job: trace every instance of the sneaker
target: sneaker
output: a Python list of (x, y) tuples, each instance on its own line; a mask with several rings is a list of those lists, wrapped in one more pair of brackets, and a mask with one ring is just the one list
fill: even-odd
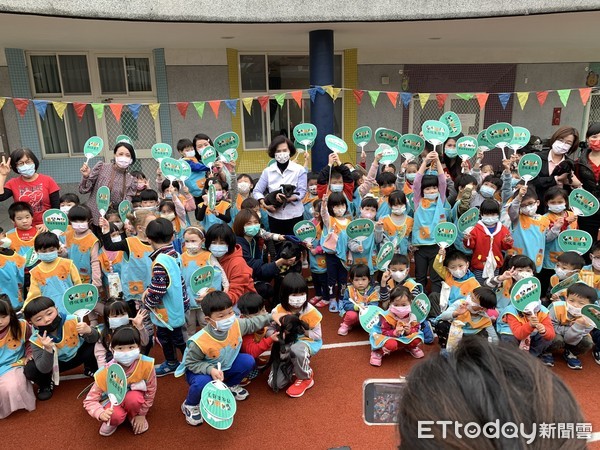
[(203, 420), (201, 415), (199, 405), (192, 406), (194, 405), (188, 405), (184, 402), (181, 406), (181, 409), (184, 414), (186, 418), (187, 423), (192, 426), (197, 426), (202, 424)]
[(95, 374), (95, 370), (94, 372), (93, 370), (88, 368), (84, 368), (84, 374), (85, 376), (93, 378)]
[(434, 333), (430, 322), (426, 319), (421, 325), (421, 329), (423, 333), (424, 339), (424, 343), (429, 345), (433, 343), (434, 339)]
[(329, 304), (329, 312), (334, 313), (338, 313), (339, 311), (338, 305), (338, 301), (336, 300), (331, 300)]
[(370, 360), (370, 364), (373, 366), (380, 367), (382, 363), (382, 353), (378, 351), (372, 351), (371, 354)]
[(161, 377), (165, 376), (169, 374), (173, 374), (177, 368), (179, 364), (180, 363), (169, 363), (165, 360), (155, 371), (157, 377)]
[(102, 436), (107, 437), (112, 435), (117, 430), (117, 426), (113, 426), (111, 425), (107, 422), (103, 422), (99, 430), (99, 434)]
[(424, 357), (424, 353), (422, 349), (418, 347), (412, 347), (414, 348), (410, 348), (408, 351), (413, 357), (418, 359)]
[(256, 378), (259, 374), (259, 369), (255, 368), (241, 381), (239, 385), (242, 387), (244, 387), (250, 384), (252, 380)]
[(315, 305), (321, 301), (322, 299), (322, 297), (317, 296), (313, 296), (309, 301), (310, 304)]
[(338, 335), (342, 336), (346, 336), (351, 329), (352, 328), (345, 323), (342, 323), (339, 328), (337, 332)]
[(298, 378), (286, 391), (287, 395), (293, 398), (297, 398), (302, 396), (306, 391), (314, 385), (314, 381), (312, 377), (311, 378), (302, 380)]
[(567, 363), (567, 366), (571, 369), (578, 370), (582, 369), (582, 364), (580, 360), (571, 351), (565, 350), (563, 354), (563, 356)]
[(54, 382), (51, 381), (49, 385), (44, 387), (40, 387), (38, 390), (37, 395), (37, 399), (41, 401), (45, 401), (50, 399), (53, 396)]
[(322, 299), (316, 303), (315, 306), (318, 308), (322, 308), (328, 306), (330, 303), (330, 301)]
[(548, 353), (543, 353), (545, 354), (540, 355), (540, 357), (542, 364), (543, 364), (550, 367), (554, 367), (554, 358), (552, 354)]
[(600, 349), (599, 349), (596, 347), (595, 346), (592, 352), (593, 357), (596, 363), (600, 365)]
[(245, 400), (249, 395), (249, 392), (241, 386), (240, 385), (237, 385), (229, 387), (230, 391), (233, 393), (236, 400), (239, 401)]

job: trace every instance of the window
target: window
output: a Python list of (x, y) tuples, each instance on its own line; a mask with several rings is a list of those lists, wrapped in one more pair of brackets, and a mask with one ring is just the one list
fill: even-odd
[(127, 94), (131, 92), (151, 92), (152, 88), (149, 58), (135, 57), (98, 57), (98, 65), (101, 89), (102, 94)]
[[(297, 90), (305, 90), (310, 86), (309, 77), (309, 55), (254, 54), (243, 54), (239, 56), (240, 72), (240, 81), (242, 97), (256, 97)], [(283, 132), (291, 136), (295, 125), (305, 122), (310, 122), (310, 112), (312, 104), (307, 92), (304, 94), (301, 109), (292, 98), (286, 99), (281, 108), (275, 100), (271, 98), (265, 112), (257, 101), (253, 102), (250, 115), (243, 107), (244, 148), (249, 149), (265, 149), (273, 138)], [(342, 95), (334, 103), (334, 134), (341, 137), (342, 129)], [(342, 86), (342, 55), (334, 55), (334, 86)]]

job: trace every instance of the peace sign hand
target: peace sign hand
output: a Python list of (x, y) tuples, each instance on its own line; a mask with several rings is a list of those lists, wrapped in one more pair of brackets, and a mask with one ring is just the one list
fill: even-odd
[(40, 341), (43, 346), (45, 350), (51, 353), (53, 352), (53, 347), (54, 343), (51, 337), (47, 336), (47, 331), (44, 331), (43, 335), (40, 337)]
[(5, 156), (2, 156), (2, 159), (0, 163), (0, 175), (6, 177), (10, 172), (11, 168), (10, 163), (11, 163), (11, 159), (9, 156), (7, 160), (5, 160)]

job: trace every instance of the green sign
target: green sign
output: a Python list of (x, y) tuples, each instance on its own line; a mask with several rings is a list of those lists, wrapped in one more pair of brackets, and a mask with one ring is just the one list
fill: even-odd
[(119, 203), (118, 208), (119, 215), (121, 219), (122, 223), (127, 221), (127, 216), (133, 212), (133, 208), (132, 203), (128, 200), (123, 200), (123, 201)]
[(346, 153), (348, 147), (344, 140), (341, 139), (334, 135), (329, 134), (325, 138), (325, 143), (330, 150), (335, 153)]
[(349, 239), (354, 239), (363, 240), (368, 237), (372, 235), (374, 231), (375, 225), (373, 221), (369, 219), (357, 219), (352, 221), (348, 224), (346, 229), (346, 233)]
[(36, 251), (35, 253), (34, 247), (32, 247), (27, 250), (25, 256), (24, 254), (26, 261), (26, 267), (31, 267), (35, 264), (36, 264), (38, 260), (38, 255)]
[(127, 393), (127, 378), (123, 367), (117, 363), (112, 363), (107, 370), (107, 379), (106, 377), (108, 396), (112, 406), (120, 405), (124, 400)]
[(206, 385), (202, 390), (200, 405), (200, 412), (203, 419), (211, 426), (219, 430), (224, 430), (228, 428), (232, 425), (234, 416), (237, 410), (235, 398), (229, 387), (222, 382), (217, 380), (213, 380)]
[(458, 220), (458, 224), (457, 228), (460, 233), (466, 233), (476, 225), (480, 217), (480, 213), (479, 208), (473, 207), (468, 210), (460, 216)]
[(574, 189), (569, 196), (569, 204), (572, 210), (576, 215), (586, 217), (594, 215), (598, 211), (600, 206), (599, 201), (594, 195), (582, 188)]
[(356, 146), (363, 148), (371, 141), (373, 133), (371, 128), (367, 126), (363, 126), (356, 129), (353, 134), (353, 140)]
[(300, 143), (301, 142), (295, 141), (294, 142), (294, 146), (298, 152), (298, 153), (302, 153), (306, 151), (308, 151), (312, 149), (314, 145), (314, 141), (312, 141), (307, 145), (305, 146)]
[(101, 186), (97, 191), (96, 198), (96, 202), (98, 210), (101, 216), (104, 217), (106, 213), (110, 207), (111, 202), (110, 201), (111, 194), (110, 193), (110, 189), (106, 186)]
[(206, 146), (208, 147), (203, 148), (201, 152), (201, 156), (202, 162), (206, 167), (212, 168), (212, 166), (215, 162), (217, 158), (217, 153), (214, 147), (210, 146)]
[(456, 143), (456, 148), (458, 156), (463, 160), (467, 160), (472, 159), (476, 155), (478, 148), (478, 141), (474, 138), (469, 136), (465, 136), (458, 139)]
[(508, 147), (515, 151), (519, 150), (528, 144), (531, 136), (530, 131), (523, 127), (515, 126), (514, 128), (513, 126), (514, 134), (513, 138)]
[(190, 286), (194, 294), (198, 295), (203, 293), (202, 290), (212, 287), (214, 276), (214, 268), (208, 265), (196, 269), (192, 274), (190, 282)]
[(221, 154), (225, 153), (226, 151), (231, 149), (236, 150), (239, 146), (239, 138), (238, 134), (232, 131), (230, 131), (220, 135), (214, 139), (214, 146), (217, 151)]
[(533, 153), (528, 153), (530, 154), (523, 155), (519, 161), (518, 168), (518, 173), (521, 178), (526, 182), (528, 182), (539, 175), (542, 167), (542, 160), (538, 155)]
[(380, 322), (380, 318), (385, 315), (384, 310), (379, 307), (374, 305), (372, 305), (359, 309), (359, 321), (364, 330), (371, 334), (374, 330), (374, 328), (378, 327)]
[(542, 291), (541, 286), (541, 282), (535, 277), (530, 277), (521, 280), (516, 283), (511, 290), (511, 301), (513, 305), (517, 310), (522, 312), (527, 305), (533, 302), (537, 302), (540, 300)]
[(225, 150), (221, 155), (224, 159), (225, 157), (225, 162), (229, 163), (233, 161), (237, 161), (238, 157), (239, 157), (237, 149), (232, 149)]
[(551, 294), (557, 294), (568, 289), (570, 286), (578, 282), (579, 280), (579, 275), (580, 274), (576, 273), (572, 275), (563, 280), (559, 281), (551, 290)]
[(417, 134), (406, 134), (402, 135), (398, 143), (398, 148), (399, 152), (405, 159), (410, 160), (414, 159), (420, 155), (423, 151), (425, 146), (425, 140)]
[(130, 137), (129, 137), (126, 135), (120, 135), (116, 137), (115, 145), (116, 145), (120, 143), (126, 143), (132, 146), (133, 146), (133, 142)]
[(58, 235), (63, 233), (67, 230), (69, 222), (67, 214), (58, 209), (49, 209), (43, 213), (43, 220), (44, 224), (49, 231), (54, 232)]
[(163, 143), (155, 143), (151, 148), (151, 155), (153, 159), (160, 163), (163, 158), (168, 158), (172, 156), (172, 148), (169, 144)]
[(434, 238), (436, 243), (442, 248), (446, 248), (450, 246), (454, 243), (456, 239), (458, 234), (458, 230), (456, 225), (451, 222), (442, 222), (438, 223), (434, 229)]
[(388, 241), (382, 244), (376, 258), (376, 265), (379, 271), (386, 271), (393, 257), (395, 248), (393, 243)]
[(81, 318), (91, 312), (98, 302), (98, 289), (92, 284), (80, 284), (71, 287), (64, 292), (63, 297), (63, 304), (66, 311), (70, 314), (74, 314)]
[(169, 157), (166, 157), (161, 160), (160, 165), (160, 169), (163, 175), (168, 179), (172, 181), (179, 179), (181, 175), (182, 169), (181, 165), (179, 161)]
[(508, 123), (501, 122), (493, 125), (487, 128), (486, 135), (487, 139), (494, 147), (503, 148), (507, 147), (513, 139), (514, 135), (514, 130), (512, 126)]
[(582, 315), (591, 320), (595, 328), (600, 329), (600, 306), (593, 304), (589, 304), (584, 306), (583, 306), (581, 311)]
[(478, 134), (477, 139), (478, 143), (478, 147), (484, 151), (488, 151), (493, 148), (494, 148), (494, 146), (487, 138), (487, 130), (485, 129)]
[(448, 127), (445, 123), (438, 121), (432, 120), (428, 120), (423, 123), (422, 128), (423, 138), (435, 146), (439, 145), (445, 142), (448, 138), (450, 132)]
[(420, 292), (413, 300), (411, 306), (411, 311), (415, 316), (418, 322), (421, 323), (426, 319), (430, 311), (431, 307), (431, 303), (426, 294)]
[(378, 128), (375, 132), (374, 138), (376, 143), (380, 145), (381, 144), (386, 144), (392, 147), (397, 147), (402, 135), (398, 132), (394, 130), (385, 128)]
[(302, 241), (308, 243), (313, 241), (317, 236), (317, 231), (315, 225), (309, 220), (303, 220), (294, 225), (293, 230), (295, 236)]
[(216, 190), (213, 184), (211, 183), (208, 189), (207, 196), (208, 194), (208, 207), (212, 212), (215, 208), (216, 204)]
[(462, 125), (459, 116), (455, 112), (449, 111), (440, 116), (439, 121), (447, 125), (449, 130), (449, 137), (455, 137), (459, 135), (462, 131)]
[(93, 136), (88, 139), (84, 145), (83, 152), (87, 159), (86, 163), (92, 158), (98, 155), (102, 150), (104, 144), (102, 138), (97, 136)]
[(592, 236), (586, 231), (574, 229), (569, 229), (560, 233), (558, 237), (558, 245), (563, 252), (573, 251), (581, 255), (587, 253), (591, 248), (593, 244)]
[(391, 147), (386, 144), (380, 144), (376, 151), (375, 150), (375, 155), (383, 154), (381, 159), (379, 163), (385, 165), (394, 163), (397, 159), (399, 153), (397, 147)]
[(188, 162), (187, 161), (182, 159), (183, 160), (179, 160), (179, 162), (181, 169), (180, 179), (184, 182), (191, 176), (191, 168)]
[(293, 135), (296, 141), (303, 145), (307, 147), (312, 144), (315, 140), (317, 136), (317, 129), (315, 125), (308, 123), (303, 123), (295, 126), (293, 131)]

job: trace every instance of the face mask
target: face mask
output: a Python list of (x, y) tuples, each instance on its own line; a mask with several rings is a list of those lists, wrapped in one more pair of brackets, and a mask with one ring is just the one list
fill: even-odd
[(296, 308), (301, 308), (305, 303), (307, 299), (307, 295), (305, 294), (298, 294), (296, 295), (290, 295), (288, 299), (288, 302), (291, 307)]
[(548, 205), (548, 210), (553, 213), (560, 213), (566, 210), (566, 204), (559, 204), (557, 205)]
[(438, 197), (439, 193), (435, 192), (437, 193), (427, 193), (423, 195), (425, 199), (430, 200), (436, 200)]
[(400, 271), (392, 271), (391, 276), (394, 281), (398, 283), (402, 282), (406, 277), (408, 273), (408, 269)]
[(113, 236), (111, 237), (111, 241), (115, 243), (123, 241), (122, 240), (122, 239), (121, 235), (116, 235), (118, 236)]
[(480, 187), (480, 194), (485, 198), (492, 198), (496, 191), (495, 189), (485, 185)]
[(539, 301), (534, 301), (525, 306), (524, 310), (523, 308), (523, 312), (527, 315), (531, 315), (536, 314), (540, 311), (541, 306), (541, 302)]
[(129, 366), (139, 358), (140, 354), (140, 350), (138, 348), (128, 351), (114, 351), (113, 356), (114, 360), (118, 363), (125, 366)]
[(130, 166), (132, 160), (128, 157), (120, 156), (115, 158), (116, 165), (121, 168), (124, 169)]
[(58, 256), (58, 251), (51, 251), (53, 252), (42, 253), (38, 253), (38, 258), (40, 261), (50, 263), (56, 260)]
[(128, 325), (129, 323), (129, 317), (127, 316), (119, 316), (117, 317), (110, 317), (108, 318), (109, 324), (109, 328), (113, 329), (114, 330), (120, 327), (121, 326)]
[(56, 331), (60, 325), (62, 320), (60, 314), (58, 314), (55, 318), (49, 325), (37, 327), (39, 334), (43, 336), (44, 332), (49, 333)]
[(455, 278), (457, 278), (459, 279), (465, 276), (467, 271), (466, 267), (465, 269), (460, 269), (450, 270), (451, 275)]
[(281, 164), (284, 164), (288, 162), (290, 158), (290, 152), (288, 151), (284, 151), (286, 152), (280, 152), (275, 154), (274, 157), (277, 162)]
[(87, 231), (89, 228), (89, 227), (88, 223), (82, 222), (78, 222), (76, 223), (71, 223), (72, 228), (76, 231), (83, 232), (83, 231)]
[(219, 258), (225, 255), (228, 251), (228, 246), (225, 244), (211, 244), (209, 248), (210, 252), (217, 258)]
[(193, 150), (189, 150), (191, 151), (185, 151), (184, 154), (186, 157), (191, 158), (195, 156), (195, 151)]
[(572, 271), (563, 269), (559, 267), (555, 267), (555, 272), (559, 280), (563, 280), (569, 276)]
[(552, 145), (552, 150), (555, 154), (559, 154), (560, 155), (565, 154), (570, 150), (571, 146), (571, 145), (559, 141), (555, 141)]
[(60, 209), (60, 211), (66, 214), (71, 210), (72, 206), (61, 206)]
[(411, 307), (409, 306), (390, 306), (389, 310), (397, 317), (403, 318), (409, 315), (411, 311)]
[(567, 311), (571, 316), (576, 317), (580, 317), (581, 315), (581, 308), (578, 308), (573, 306), (569, 303), (567, 301)]
[(457, 150), (454, 148), (445, 148), (444, 151), (445, 155), (450, 158), (456, 158), (457, 156)]
[(589, 140), (588, 142), (588, 146), (592, 151), (596, 152), (600, 151), (600, 139), (596, 139), (592, 140)]
[(175, 218), (175, 214), (173, 213), (163, 213), (162, 212), (161, 217), (170, 221), (174, 220)]
[(146, 183), (143, 181), (137, 183), (137, 188), (138, 190), (142, 190), (146, 189)]
[(472, 300), (470, 296), (468, 296), (467, 299), (467, 306), (468, 310), (472, 313), (478, 313), (479, 311), (479, 305)]
[(198, 252), (200, 248), (200, 244), (193, 243), (189, 242), (191, 243), (185, 243), (185, 248), (188, 252), (193, 253), (194, 253)]
[(344, 206), (337, 206), (333, 208), (333, 209), (335, 217), (342, 217), (345, 215), (346, 211), (346, 207)]
[(308, 190), (311, 195), (317, 195), (317, 187), (316, 185), (312, 185), (308, 187)]
[(389, 196), (395, 189), (395, 187), (393, 186), (388, 186), (390, 187), (381, 188), (380, 190), (383, 196)]
[(244, 226), (244, 233), (248, 236), (254, 237), (255, 236), (259, 233), (260, 229), (260, 225), (259, 224), (255, 224), (253, 225), (248, 225)]
[(216, 191), (216, 199), (217, 201), (221, 201), (223, 198), (223, 192), (221, 191)]
[(361, 212), (362, 219), (363, 218), (368, 219), (372, 219), (371, 220), (375, 217), (375, 214), (371, 212), (363, 211), (365, 212)]
[(416, 176), (416, 173), (407, 173), (406, 176), (406, 180), (410, 182), (413, 182)]
[(515, 188), (519, 182), (520, 180), (521, 179), (511, 178), (511, 188)]
[(498, 215), (494, 215), (492, 216), (482, 216), (481, 220), (485, 225), (490, 226), (494, 225), (499, 222), (499, 217)]
[(533, 204), (528, 206), (520, 208), (521, 215), (522, 214), (529, 216), (532, 216), (536, 214), (537, 208), (537, 204)]
[(331, 192), (342, 192), (343, 190), (343, 185), (337, 184), (333, 184), (329, 186), (331, 187), (330, 188)]
[(592, 260), (592, 265), (594, 269), (599, 270), (600, 270), (600, 258), (596, 258)]
[(427, 170), (425, 173), (425, 175), (431, 175), (436, 176), (438, 175), (438, 171), (436, 170)]
[(404, 214), (406, 210), (406, 206), (400, 206), (398, 207), (393, 207), (391, 208), (392, 214), (397, 215), (402, 215)]
[(5, 237), (0, 240), (0, 247), (3, 248), (10, 248), (12, 242), (10, 238)]
[(215, 322), (215, 329), (218, 331), (228, 331), (232, 326), (234, 324), (236, 319), (235, 315), (230, 316), (230, 317), (216, 321)]
[(238, 184), (238, 191), (243, 194), (245, 194), (249, 192), (250, 190), (250, 183), (246, 182), (241, 182), (239, 183)]
[(123, 228), (123, 224), (124, 226), (123, 222), (113, 222), (113, 223), (117, 228), (118, 230), (122, 230)]
[(35, 164), (31, 163), (32, 164), (26, 164), (22, 166), (18, 167), (18, 173), (26, 177), (30, 177), (34, 175), (35, 173)]
[(525, 271), (515, 272), (515, 280), (520, 281), (520, 280), (528, 278), (533, 277), (533, 273)]

